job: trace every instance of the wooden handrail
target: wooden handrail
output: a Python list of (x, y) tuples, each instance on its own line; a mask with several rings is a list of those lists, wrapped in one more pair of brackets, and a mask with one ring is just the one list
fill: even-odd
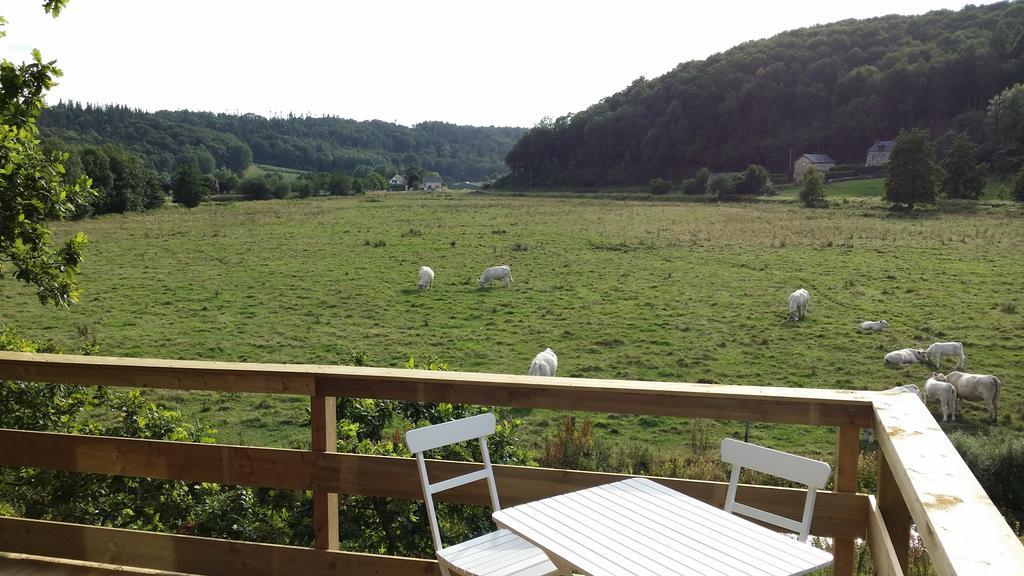
[(338, 366), (257, 364), (0, 352), (0, 378), (53, 383), (208, 391), (299, 394), (311, 396), (344, 397), (509, 406), (688, 417), (698, 417), (826, 426), (872, 426), (871, 396), (857, 391), (594, 379), (533, 377), (513, 375)]
[[(905, 510), (913, 518), (937, 574), (1024, 574), (1024, 548), (927, 408), (913, 395), (895, 393), (879, 395), (875, 403), (876, 422), (874, 428), (882, 456), (902, 497)], [(880, 497), (879, 506), (885, 504)]]
[[(926, 409), (912, 396), (894, 393), (565, 378), (327, 366), (260, 364), (117, 358), (0, 352), (0, 378), (55, 383), (308, 395), (326, 419), (331, 398), (339, 396), (744, 420), (838, 427), (836, 491), (820, 494), (812, 532), (837, 538), (837, 570), (846, 575), (851, 570), (849, 538), (867, 536), (879, 574), (903, 574), (911, 515), (939, 574), (1015, 573), (1024, 563), (1024, 549)], [(400, 478), (415, 478), (411, 459), (329, 453), (328, 420), (319, 423), (320, 449), (306, 451), (107, 438), (0, 430), (0, 464), (90, 472), (312, 490), (327, 495), (337, 493), (418, 498), (418, 485)], [(619, 475), (508, 466), (495, 467), (501, 495), (506, 505), (619, 479)], [(877, 502), (865, 495), (850, 493), (856, 475), (856, 427), (873, 426), (880, 445), (882, 475)], [(142, 539), (161, 547), (171, 538), (177, 551), (196, 543), (165, 535), (136, 536), (133, 532), (75, 526), (76, 533), (112, 545), (121, 538)], [(724, 483), (657, 479), (676, 489), (720, 506)], [(0, 549), (8, 550), (12, 533), (60, 533), (64, 526), (0, 519)], [(747, 486), (753, 498), (784, 511), (797, 506), (801, 496), (785, 489)], [(374, 559), (315, 549), (317, 562), (355, 562), (369, 571)], [(84, 560), (116, 562), (119, 557), (101, 546), (83, 548)], [(465, 463), (435, 462), (441, 478), (474, 465)], [(456, 502), (482, 503), (480, 496), (456, 491), (449, 495)], [(382, 557), (379, 574), (408, 565)], [(433, 561), (423, 561), (411, 573), (433, 573)], [(197, 550), (213, 550), (222, 545), (203, 543)], [(279, 553), (260, 548), (269, 560)], [(210, 559), (215, 572), (223, 559)]]

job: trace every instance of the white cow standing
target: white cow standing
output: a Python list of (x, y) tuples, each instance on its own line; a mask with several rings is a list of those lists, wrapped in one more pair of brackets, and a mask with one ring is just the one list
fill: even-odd
[(884, 356), (884, 361), (886, 366), (900, 366), (910, 364), (927, 362), (928, 358), (925, 349), (911, 349), (907, 348), (890, 352)]
[(963, 344), (959, 342), (936, 342), (929, 346), (926, 351), (927, 356), (934, 361), (936, 370), (940, 368), (941, 356), (946, 355), (953, 356), (959, 360), (956, 369), (964, 368), (965, 361), (965, 352)]
[(418, 274), (419, 279), (418, 286), (419, 290), (427, 290), (431, 288), (435, 275), (433, 270), (427, 266), (420, 266)]
[(551, 348), (546, 348), (545, 350), (537, 354), (531, 363), (528, 371), (528, 375), (535, 376), (554, 376), (557, 368), (557, 357)]
[(478, 280), (478, 286), (481, 288), (495, 280), (502, 280), (505, 287), (509, 287), (512, 280), (510, 265), (501, 265), (487, 268), (482, 272)]
[(945, 378), (956, 390), (959, 401), (967, 400), (974, 401), (984, 401), (988, 410), (990, 424), (996, 424), (998, 405), (1001, 383), (997, 377), (993, 375), (976, 374), (954, 371), (946, 374)]
[(880, 320), (878, 321), (868, 321), (862, 322), (859, 326), (861, 330), (872, 331), (881, 331), (886, 329), (890, 326), (887, 320)]
[(924, 388), (924, 401), (927, 406), (929, 400), (936, 399), (940, 401), (943, 417), (943, 422), (947, 422), (947, 418), (950, 414), (955, 423), (956, 417), (957, 390), (952, 383), (948, 381), (946, 376), (940, 373), (936, 372), (926, 382)]
[(805, 317), (809, 300), (809, 292), (803, 288), (800, 288), (789, 295), (788, 300), (789, 320), (793, 321), (797, 321)]

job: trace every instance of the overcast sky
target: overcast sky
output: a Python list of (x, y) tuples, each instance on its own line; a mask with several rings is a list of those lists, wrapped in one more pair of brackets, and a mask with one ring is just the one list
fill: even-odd
[(865, 18), (892, 13), (918, 14), (937, 9), (960, 9), (963, 0), (756, 1), (603, 0), (333, 0), (74, 0), (56, 21), (43, 13), (40, 0), (1, 0), (0, 14), (8, 19), (8, 36), (0, 41), (0, 56), (20, 63), (37, 47), (46, 60), (56, 59), (65, 74), (47, 101), (70, 100), (103, 104), (116, 103), (146, 110), (183, 109), (268, 115), (331, 115), (362, 120), (377, 119), (409, 125), (429, 119), (473, 125), (531, 126), (541, 119), (578, 111), (622, 89), (639, 76), (657, 77), (684, 61), (702, 59), (743, 42), (769, 37), (785, 30), (852, 18)]

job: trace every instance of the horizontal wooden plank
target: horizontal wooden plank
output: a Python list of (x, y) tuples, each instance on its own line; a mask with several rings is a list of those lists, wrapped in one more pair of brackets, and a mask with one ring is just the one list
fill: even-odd
[(858, 391), (566, 378), (547, 378), (517, 375), (335, 366), (259, 364), (124, 358), (0, 352), (0, 378), (59, 383), (245, 392), (281, 393), (489, 405), (759, 421), (816, 425), (842, 425), (871, 426), (871, 398)]
[(10, 352), (0, 351), (0, 378), (49, 383), (209, 391), (312, 395), (315, 384), (314, 376), (300, 366), (269, 364), (131, 358)]
[(325, 373), (317, 375), (317, 392), (325, 395), (428, 402), (455, 402), (471, 404), (651, 415), (693, 417), (834, 426), (853, 425), (867, 427), (871, 422), (871, 402), (863, 393), (855, 391), (803, 389), (705, 384), (538, 377), (497, 374), (364, 369), (353, 373)]
[(874, 571), (877, 576), (904, 576), (901, 566), (891, 539), (885, 526), (884, 520), (874, 496), (868, 496), (868, 515), (867, 542), (870, 549)]
[(84, 562), (48, 557), (44, 557), (21, 554), (0, 553), (0, 574), (7, 576), (187, 576), (182, 573), (140, 568), (132, 568), (89, 562)]
[(0, 465), (62, 470), (78, 472), (177, 480), (288, 489), (312, 489), (313, 462), (318, 455), (308, 451), (91, 436), (0, 429)]
[[(379, 496), (418, 500), (423, 498), (413, 458), (327, 453), (316, 454), (305, 451), (74, 435), (0, 429), (0, 465), (39, 468), (79, 472), (289, 489), (316, 489), (353, 495)], [(517, 504), (627, 478), (623, 475), (529, 467), (498, 465), (493, 468), (503, 504)], [(867, 526), (860, 495), (819, 492), (813, 529), (819, 536), (862, 536)], [(742, 488), (741, 495), (754, 504), (778, 513), (798, 517), (803, 505), (802, 491), (767, 487)], [(720, 507), (724, 505), (726, 483), (659, 478), (660, 483)], [(483, 505), (489, 502), (486, 490), (477, 485), (468, 485), (437, 495), (446, 501)], [(481, 468), (479, 464), (430, 460), (431, 478), (440, 480)]]
[[(315, 473), (317, 482), (326, 488), (343, 493), (423, 500), (414, 460), (410, 458), (338, 454), (325, 456)], [(576, 490), (622, 480), (631, 475), (576, 471), (531, 467), (495, 465), (494, 473), (502, 506), (510, 506)], [(863, 537), (866, 529), (865, 495), (818, 491), (812, 531), (816, 535), (835, 537)], [(739, 494), (744, 501), (772, 512), (798, 518), (802, 513), (806, 493), (802, 490), (761, 486), (741, 486)], [(659, 483), (718, 507), (724, 506), (728, 483), (666, 478), (654, 478)], [(470, 484), (434, 495), (439, 500), (468, 504), (485, 505), (489, 502), (486, 488), (481, 484)], [(432, 482), (456, 476), (481, 468), (480, 464), (427, 460)]]
[(988, 574), (1020, 574), (1024, 563), (1024, 547), (987, 495), (929, 411), (914, 394), (877, 394), (875, 432), (876, 438), (937, 572), (940, 576)]
[(0, 518), (0, 551), (51, 556), (57, 554), (66, 559), (194, 574), (225, 576), (292, 576), (299, 573), (305, 576), (437, 576), (439, 572), (436, 561), (432, 560), (321, 550), (299, 547), (252, 543), (108, 528), (14, 518)]

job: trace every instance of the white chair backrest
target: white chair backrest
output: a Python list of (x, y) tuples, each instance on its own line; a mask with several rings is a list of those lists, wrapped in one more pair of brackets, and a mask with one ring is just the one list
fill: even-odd
[[(435, 547), (438, 551), (443, 549), (433, 499), (433, 494), (479, 480), (487, 480), (492, 506), (495, 511), (500, 510), (496, 487), (486, 441), (486, 436), (494, 433), (496, 428), (496, 419), (493, 413), (485, 413), (467, 418), (410, 430), (405, 435), (406, 445), (416, 458), (430, 526)], [(425, 462), (424, 452), (436, 448), (466, 441), (479, 438), (484, 468), (432, 484), (430, 483)]]
[[(725, 437), (721, 443), (721, 459), (733, 466), (724, 510), (728, 512), (739, 514), (781, 527), (799, 534), (799, 540), (805, 542), (809, 534), (816, 494), (816, 490), (824, 488), (831, 474), (831, 467), (827, 463)], [(808, 489), (802, 518), (800, 522), (752, 507), (735, 501), (740, 472), (744, 467), (806, 485)]]

